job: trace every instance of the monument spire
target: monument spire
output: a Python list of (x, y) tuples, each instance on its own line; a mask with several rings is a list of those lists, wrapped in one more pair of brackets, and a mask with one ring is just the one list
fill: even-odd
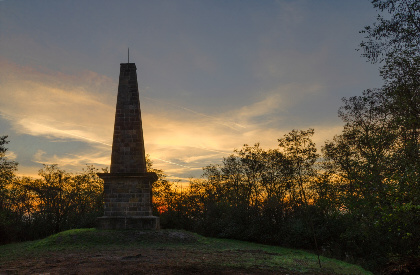
[(152, 185), (157, 179), (157, 175), (152, 172), (147, 172), (139, 95), (137, 79), (136, 67), (135, 63), (129, 63), (129, 50), (128, 53), (128, 63), (120, 63), (120, 71), (114, 129), (110, 173), (98, 173), (98, 175), (104, 182), (104, 216), (97, 219), (99, 229), (159, 229), (159, 218), (152, 215)]
[(146, 173), (146, 165), (144, 143), (140, 105), (139, 94), (137, 79), (136, 67), (135, 63), (120, 63), (120, 71), (118, 91), (115, 118), (113, 141), (110, 173)]

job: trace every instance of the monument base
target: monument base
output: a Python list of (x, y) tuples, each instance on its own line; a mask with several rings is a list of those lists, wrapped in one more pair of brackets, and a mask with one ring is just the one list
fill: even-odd
[(153, 216), (133, 216), (129, 217), (123, 216), (112, 216), (110, 217), (104, 216), (97, 219), (97, 228), (99, 229), (112, 230), (117, 229), (121, 230), (128, 229), (154, 230), (159, 230), (159, 217)]

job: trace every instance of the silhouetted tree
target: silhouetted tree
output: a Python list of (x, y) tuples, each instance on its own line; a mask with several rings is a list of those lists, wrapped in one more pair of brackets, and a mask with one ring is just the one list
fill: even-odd
[(8, 194), (7, 188), (6, 188), (8, 184), (11, 184), (14, 177), (15, 177), (15, 173), (17, 169), (17, 162), (9, 160), (6, 156), (7, 148), (4, 146), (10, 142), (8, 141), (7, 140), (7, 136), (3, 136), (1, 137), (0, 138), (0, 210), (3, 209), (6, 198)]
[(17, 163), (8, 159), (6, 155), (7, 150), (6, 145), (10, 142), (7, 140), (7, 136), (2, 136), (0, 139), (0, 243), (6, 242), (8, 239), (12, 238), (11, 233), (13, 229), (14, 225), (13, 220), (15, 220), (15, 216), (11, 208), (12, 206), (10, 197), (11, 199), (10, 185), (12, 184), (15, 177), (15, 172), (17, 169)]

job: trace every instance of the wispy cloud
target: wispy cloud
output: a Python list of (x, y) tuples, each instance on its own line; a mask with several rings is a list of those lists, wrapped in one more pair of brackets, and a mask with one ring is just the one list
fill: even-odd
[[(32, 161), (36, 163), (51, 164), (56, 163), (71, 170), (79, 170), (86, 164), (94, 164), (102, 167), (109, 166), (111, 150), (117, 83), (105, 77), (91, 72), (74, 76), (42, 71), (0, 60), (1, 65), (0, 74), (2, 85), (0, 95), (3, 99), (0, 103), (0, 115), (10, 121), (17, 133), (47, 138), (51, 141), (77, 141), (89, 145), (88, 149), (79, 149), (75, 147), (71, 152), (61, 154), (50, 152), (45, 148), (39, 148), (33, 156)], [(142, 100), (146, 99), (164, 108), (170, 106), (166, 111), (162, 113), (146, 105), (147, 112), (142, 112), (146, 151), (154, 162), (156, 168), (162, 169), (173, 179), (181, 179), (185, 181), (190, 177), (199, 177), (202, 172), (202, 167), (212, 163), (217, 163), (244, 144), (252, 144), (259, 142), (266, 148), (273, 148), (277, 146), (277, 140), (290, 130), (288, 124), (283, 124), (288, 108), (293, 108), (293, 93), (305, 94), (318, 92), (323, 88), (319, 85), (287, 84), (261, 95), (257, 102), (221, 113), (212, 115), (148, 96), (141, 95)], [(335, 127), (323, 127), (319, 134), (324, 138), (335, 131)]]
[(5, 157), (9, 160), (16, 160), (17, 156), (17, 154), (15, 152), (11, 151), (7, 151), (5, 155)]
[(218, 124), (225, 127), (229, 128), (232, 130), (238, 131), (242, 128), (246, 128), (246, 126), (237, 123), (232, 121), (228, 118), (224, 117), (224, 118), (213, 116), (208, 115), (191, 109), (161, 100), (145, 96), (141, 97), (143, 98), (154, 101), (160, 103), (158, 104), (168, 105), (195, 115), (196, 116), (204, 118), (211, 120), (212, 125), (213, 124)]
[(0, 59), (0, 75), (2, 83), (0, 94), (2, 100), (0, 104), (0, 114), (11, 122), (16, 132), (38, 136), (63, 139), (67, 138), (96, 143), (110, 144), (110, 138), (103, 137), (109, 137), (112, 132), (113, 107), (108, 102), (106, 96), (97, 94), (102, 85), (105, 90), (113, 81), (88, 71), (78, 77), (71, 75), (65, 75), (61, 73), (41, 72), (33, 68), (20, 66)]
[(48, 155), (45, 151), (39, 149), (33, 156), (33, 161), (42, 164), (58, 164), (61, 166), (65, 166), (80, 167), (92, 163), (101, 164), (105, 166), (109, 165), (109, 156), (102, 153), (104, 152), (84, 152), (84, 154), (71, 154), (69, 153), (63, 156), (52, 155)]

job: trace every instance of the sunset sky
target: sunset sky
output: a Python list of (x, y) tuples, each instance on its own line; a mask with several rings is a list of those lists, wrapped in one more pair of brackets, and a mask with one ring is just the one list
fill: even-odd
[(315, 141), (318, 147), (341, 131), (343, 124), (336, 114), (343, 98), (361, 94), (363, 90), (382, 86), (377, 65), (370, 64), (355, 50), (363, 38), (359, 32), (366, 25), (373, 24), (377, 13), (368, 0), (266, 0), (262, 1), (240, 0), (115, 1), (101, 0), (0, 0), (0, 136), (9, 135), (8, 157), (19, 162), (19, 175), (35, 176), (43, 164), (57, 164), (68, 172), (78, 173), (87, 164), (100, 168), (109, 166), (120, 63), (127, 63), (127, 48), (130, 47), (130, 62), (136, 62), (140, 95), (146, 152), (154, 162), (154, 168), (163, 169), (171, 180), (200, 177), (204, 166), (217, 163), (244, 144), (260, 142), (263, 148), (276, 148), (278, 139), (293, 129), (315, 128)]

